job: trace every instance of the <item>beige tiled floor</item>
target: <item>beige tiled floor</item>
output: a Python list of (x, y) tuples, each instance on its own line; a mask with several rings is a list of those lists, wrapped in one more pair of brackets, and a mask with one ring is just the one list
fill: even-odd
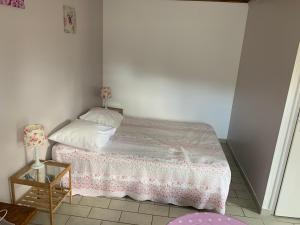
[[(173, 219), (191, 212), (195, 212), (198, 210), (188, 207), (179, 207), (171, 205), (167, 205), (150, 202), (140, 202), (127, 198), (116, 199), (118, 198), (91, 197), (73, 196), (73, 204), (63, 203), (56, 213), (55, 218), (55, 225), (165, 225)], [(226, 145), (222, 145), (231, 167), (232, 173), (232, 181), (227, 205), (226, 214), (236, 218), (244, 222), (249, 225), (287, 225), (300, 224), (300, 220), (259, 215), (256, 211), (254, 203), (242, 177), (229, 152)], [(38, 213), (36, 217), (32, 220), (31, 224), (38, 225), (49, 225), (49, 215), (45, 213)]]

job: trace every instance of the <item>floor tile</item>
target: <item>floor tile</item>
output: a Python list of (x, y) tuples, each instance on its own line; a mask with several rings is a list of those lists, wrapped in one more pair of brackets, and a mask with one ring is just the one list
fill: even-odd
[(67, 203), (63, 203), (57, 211), (58, 214), (70, 215), (82, 217), (87, 217), (91, 209), (91, 207), (85, 206), (75, 205), (71, 205)]
[(131, 225), (127, 223), (126, 224), (124, 223), (115, 222), (107, 221), (102, 221), (104, 222), (100, 225)]
[(166, 225), (171, 221), (175, 219), (173, 218), (165, 217), (157, 216), (153, 216), (153, 218), (152, 225)]
[(241, 221), (242, 222), (246, 223), (248, 225), (264, 225), (263, 221), (259, 219), (253, 218), (244, 217), (236, 216), (232, 216), (235, 218)]
[(232, 190), (239, 191), (248, 191), (247, 186), (245, 184), (235, 183), (231, 183), (230, 189)]
[(90, 219), (88, 218), (77, 217), (71, 216), (68, 221), (66, 225), (99, 225), (101, 224), (101, 220)]
[(197, 212), (197, 210), (196, 209), (192, 209), (188, 208), (178, 207), (170, 206), (170, 210), (169, 217), (177, 217), (182, 216), (188, 214)]
[(276, 220), (275, 217), (268, 216), (270, 217), (266, 217), (262, 219), (265, 225), (293, 225), (293, 223), (291, 223), (279, 221)]
[(242, 199), (238, 198), (228, 198), (228, 200), (226, 204), (227, 206), (230, 205), (234, 205), (236, 206), (245, 208), (250, 209), (256, 209), (255, 202), (254, 204), (253, 200)]
[(109, 207), (111, 209), (126, 211), (134, 212), (138, 212), (139, 204), (138, 202), (130, 201), (115, 200), (113, 199), (110, 204)]
[(235, 191), (233, 190), (231, 190), (228, 195), (229, 198), (237, 198), (237, 195)]
[(143, 203), (145, 204), (140, 204), (139, 212), (142, 213), (154, 215), (163, 216), (168, 216), (169, 212), (169, 206), (156, 205), (152, 204), (147, 204)]
[(244, 184), (245, 186), (245, 182), (243, 178), (241, 177), (232, 177), (231, 183), (242, 184)]
[(140, 201), (141, 204), (150, 204), (157, 205), (168, 206), (170, 205), (166, 203), (156, 202), (155, 202), (148, 200), (144, 201)]
[[(31, 222), (32, 224), (39, 225), (50, 225), (50, 215), (48, 213), (42, 212), (38, 212)], [(55, 213), (54, 218), (55, 225), (65, 225), (66, 223), (69, 218), (70, 217), (66, 215), (62, 215), (56, 214)]]
[[(74, 195), (73, 197), (72, 195), (72, 204), (78, 205), (82, 197), (83, 196), (78, 195)], [(68, 196), (64, 198), (64, 202), (69, 203), (69, 197)]]
[(109, 206), (111, 200), (109, 198), (99, 197), (82, 197), (81, 202), (80, 200), (80, 205), (95, 207), (106, 208)]
[(293, 218), (281, 217), (275, 217), (273, 218), (277, 221), (286, 222), (297, 224), (300, 224), (300, 219)]
[(140, 225), (151, 225), (152, 221), (152, 216), (150, 215), (136, 213), (126, 212), (122, 212), (121, 218), (120, 221), (126, 223)]
[(251, 194), (247, 191), (236, 191), (237, 197), (243, 199), (251, 200), (252, 199)]
[(230, 205), (226, 207), (226, 213), (227, 215), (236, 216), (244, 216), (244, 212), (243, 212), (242, 208), (234, 205)]
[(238, 171), (231, 171), (232, 178), (233, 177), (237, 177), (241, 178), (242, 176), (240, 172)]
[(233, 165), (230, 167), (231, 171), (240, 171), (238, 167), (234, 165)]
[(260, 218), (264, 217), (263, 215), (259, 214), (256, 210), (250, 209), (242, 208), (244, 213), (246, 217), (256, 218)]
[(128, 201), (139, 202), (133, 199), (128, 196), (126, 196), (122, 198), (116, 197), (112, 197), (111, 199), (117, 200)]
[(121, 211), (112, 210), (108, 209), (97, 208), (93, 208), (90, 213), (88, 217), (91, 218), (103, 220), (114, 221), (118, 221), (120, 217), (121, 213)]
[(124, 200), (129, 201), (140, 202), (128, 196), (126, 196), (125, 195)]

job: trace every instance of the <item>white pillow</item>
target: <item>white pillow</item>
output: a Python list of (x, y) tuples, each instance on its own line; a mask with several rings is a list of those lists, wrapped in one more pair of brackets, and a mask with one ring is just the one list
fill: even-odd
[(113, 127), (114, 128), (118, 128), (120, 125), (123, 119), (123, 116), (118, 112), (111, 110), (97, 107), (90, 110), (85, 114), (79, 117), (81, 119), (97, 123), (107, 126)]
[(49, 139), (56, 142), (67, 145), (82, 149), (93, 151), (100, 151), (102, 147), (106, 145), (109, 141), (111, 136), (115, 133), (116, 129), (111, 127), (104, 126), (99, 124), (83, 120), (74, 120), (73, 122), (59, 130), (50, 136)]

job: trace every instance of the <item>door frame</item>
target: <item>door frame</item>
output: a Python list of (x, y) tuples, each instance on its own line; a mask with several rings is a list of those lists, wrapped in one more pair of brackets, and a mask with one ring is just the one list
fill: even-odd
[(273, 159), (272, 164), (265, 195), (262, 207), (262, 211), (266, 211), (269, 213), (274, 214), (275, 212), (277, 203), (284, 174), (290, 150), (291, 144), (293, 137), (298, 117), (300, 105), (300, 45), (299, 43), (294, 69), (292, 76), (288, 93), (285, 107), (282, 119)]

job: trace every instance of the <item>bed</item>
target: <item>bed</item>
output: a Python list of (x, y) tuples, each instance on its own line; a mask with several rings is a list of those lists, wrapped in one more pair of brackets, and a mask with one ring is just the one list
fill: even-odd
[(53, 147), (52, 156), (55, 161), (72, 163), (72, 176), (73, 194), (78, 194), (86, 196), (96, 196), (119, 197), (129, 196), (134, 199), (141, 201), (149, 200), (162, 203), (169, 203), (181, 206), (190, 206), (200, 209), (213, 210), (222, 214), (225, 214), (225, 205), (229, 190), (231, 175), (230, 168), (213, 128), (209, 125), (201, 123), (191, 123), (160, 120), (144, 119), (125, 116), (120, 126), (108, 144), (99, 152), (86, 151), (58, 143)]

